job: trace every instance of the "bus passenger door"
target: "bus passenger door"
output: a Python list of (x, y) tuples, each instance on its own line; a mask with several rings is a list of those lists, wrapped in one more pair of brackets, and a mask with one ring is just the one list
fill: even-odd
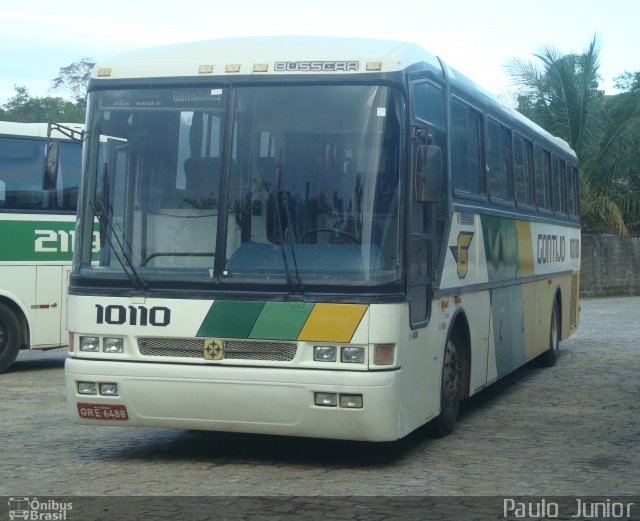
[(63, 266), (37, 266), (36, 271), (36, 299), (33, 305), (34, 311), (34, 331), (32, 331), (32, 343), (33, 347), (56, 346), (61, 344), (62, 324), (62, 310), (63, 306), (62, 295), (62, 282)]

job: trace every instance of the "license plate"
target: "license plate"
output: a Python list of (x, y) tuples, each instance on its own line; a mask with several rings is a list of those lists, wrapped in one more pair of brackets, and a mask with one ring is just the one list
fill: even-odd
[(121, 421), (129, 420), (126, 406), (115, 404), (102, 404), (78, 403), (77, 406), (79, 416), (84, 419), (106, 420)]

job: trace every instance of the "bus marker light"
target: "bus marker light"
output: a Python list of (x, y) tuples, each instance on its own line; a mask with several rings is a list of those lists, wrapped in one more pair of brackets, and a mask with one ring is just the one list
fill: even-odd
[(75, 336), (73, 332), (69, 332), (69, 338), (68, 349), (70, 353), (73, 353), (74, 352), (74, 348)]
[(329, 362), (335, 362), (336, 358), (337, 348), (334, 346), (314, 346), (314, 361)]
[(103, 343), (103, 352), (110, 353), (123, 353), (124, 349), (124, 344), (122, 338), (104, 338)]
[(253, 72), (268, 72), (268, 64), (254, 64), (253, 68)]
[(99, 337), (80, 337), (80, 351), (89, 352), (95, 352), (99, 351)]
[(319, 406), (324, 406), (337, 407), (337, 394), (332, 393), (315, 392), (315, 404)]
[(85, 394), (96, 395), (97, 393), (97, 386), (95, 382), (79, 382), (77, 383), (78, 387), (78, 393), (81, 394)]
[(441, 302), (440, 304), (442, 309), (445, 309), (449, 307), (449, 303), (448, 299), (446, 300), (441, 300)]
[(341, 350), (341, 362), (348, 363), (364, 363), (365, 352), (364, 347), (358, 347), (344, 346)]
[(356, 395), (340, 394), (339, 399), (339, 403), (340, 407), (345, 408), (363, 408), (363, 399), (362, 395)]
[(462, 297), (458, 295), (454, 297), (455, 303), (456, 304), (458, 305), (461, 304), (462, 301)]
[(241, 66), (240, 64), (227, 64), (225, 68), (225, 72), (228, 73), (236, 73), (240, 72)]
[(395, 348), (395, 344), (374, 344), (374, 365), (393, 365), (394, 361)]
[(118, 391), (118, 387), (116, 383), (101, 383), (100, 386), (100, 394), (106, 396), (117, 396), (119, 395)]
[(381, 71), (382, 69), (382, 62), (378, 61), (376, 62), (367, 62), (366, 65), (366, 70), (369, 71)]
[(210, 74), (213, 72), (214, 66), (209, 64), (210, 65), (200, 65), (198, 69), (198, 73), (201, 74)]

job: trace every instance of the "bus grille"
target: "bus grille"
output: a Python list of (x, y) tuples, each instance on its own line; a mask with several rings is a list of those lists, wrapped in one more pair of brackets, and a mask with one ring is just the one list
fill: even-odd
[[(290, 361), (294, 359), (297, 347), (296, 343), (241, 340), (224, 341), (224, 352), (223, 359), (232, 359), (266, 361)], [(138, 347), (142, 356), (176, 357), (183, 358), (204, 358), (204, 338), (168, 338), (140, 337), (138, 341)]]

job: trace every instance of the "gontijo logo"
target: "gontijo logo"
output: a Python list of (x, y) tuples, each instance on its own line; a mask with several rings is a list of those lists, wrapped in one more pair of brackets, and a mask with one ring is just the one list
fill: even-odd
[(36, 497), (30, 499), (27, 497), (10, 497), (8, 503), (10, 520), (20, 519), (38, 521), (62, 521), (67, 519), (67, 512), (73, 509), (72, 503), (68, 502), (62, 502), (52, 499), (41, 501)]

